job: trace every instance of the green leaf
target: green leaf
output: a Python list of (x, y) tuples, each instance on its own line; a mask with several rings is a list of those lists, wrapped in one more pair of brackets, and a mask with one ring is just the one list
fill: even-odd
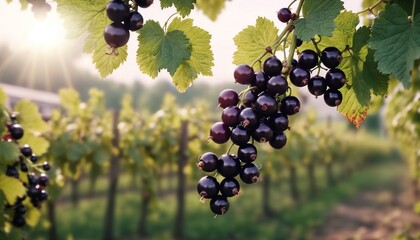
[(80, 103), (79, 94), (75, 89), (71, 88), (66, 88), (68, 89), (61, 89), (59, 92), (60, 100), (60, 104), (64, 107), (66, 111), (69, 116), (76, 116), (79, 111), (79, 107)]
[(15, 143), (11, 142), (8, 142), (0, 141), (0, 164), (4, 165), (13, 163), (18, 159), (20, 152), (19, 148), (18, 147)]
[(372, 27), (372, 36), (369, 45), (371, 48), (376, 50), (374, 54), (375, 61), (378, 61), (378, 70), (385, 74), (392, 74), (403, 83), (404, 87), (407, 88), (410, 86), (410, 71), (414, 65), (414, 61), (420, 57), (420, 15), (417, 15), (413, 24), (409, 22), (407, 13), (399, 6), (394, 4), (386, 6), (384, 11), (381, 12), (375, 21)]
[(85, 144), (81, 143), (73, 142), (69, 142), (71, 143), (68, 143), (66, 156), (67, 156), (68, 161), (73, 162), (77, 162), (81, 160), (85, 155), (87, 151)]
[(374, 51), (371, 49), (369, 49), (365, 62), (363, 69), (363, 78), (368, 80), (367, 83), (369, 89), (371, 89), (376, 96), (386, 96), (388, 92), (389, 78), (388, 76), (383, 74), (379, 72), (378, 68), (378, 64), (374, 61)]
[(183, 92), (191, 85), (193, 80), (197, 78), (199, 74), (206, 76), (212, 76), (212, 71), (211, 69), (214, 65), (213, 60), (214, 62), (213, 53), (210, 44), (211, 36), (208, 32), (200, 28), (193, 25), (193, 19), (186, 19), (182, 20), (179, 18), (175, 18), (168, 27), (168, 31), (174, 31), (178, 30), (183, 32), (187, 37), (191, 45), (191, 55), (188, 60), (184, 60), (173, 75), (173, 84), (177, 87), (178, 91)]
[[(234, 52), (233, 63), (237, 65), (242, 64), (246, 64), (250, 65), (254, 63), (258, 58), (265, 50), (265, 49), (276, 41), (278, 34), (278, 29), (275, 25), (273, 21), (266, 19), (267, 18), (258, 17), (255, 26), (249, 26), (241, 31), (234, 37), (234, 41), (238, 49)], [(253, 66), (255, 70), (260, 70), (260, 66), (257, 64)], [(263, 61), (270, 56), (266, 56), (260, 61)]]
[(304, 18), (296, 20), (295, 29), (297, 37), (304, 41), (308, 41), (309, 40), (317, 35), (331, 36), (331, 34), (335, 28), (334, 19), (338, 16), (340, 12), (343, 8), (343, 2), (339, 0), (313, 0), (311, 1), (304, 1), (303, 8), (303, 14)]
[(181, 31), (177, 30), (169, 31), (165, 34), (164, 30), (161, 27), (157, 21), (149, 20), (140, 31), (140, 34), (138, 38), (139, 42), (139, 47), (137, 57), (137, 62), (140, 67), (141, 71), (147, 74), (153, 78), (155, 78), (160, 70), (166, 68), (171, 75), (173, 75), (181, 63), (185, 60), (189, 59), (191, 55), (191, 45), (185, 34)]
[(197, 8), (203, 11), (203, 13), (213, 21), (215, 21), (225, 6), (225, 0), (197, 0), (196, 3)]
[(16, 104), (14, 108), (17, 112), (21, 113), (19, 116), (19, 122), (23, 127), (26, 132), (31, 131), (42, 132), (47, 130), (48, 129), (48, 125), (44, 121), (40, 113), (37, 105), (33, 103), (28, 100), (21, 100)]
[(7, 175), (0, 175), (0, 189), (4, 194), (5, 197), (9, 204), (13, 205), (16, 201), (18, 197), (23, 197), (26, 193), (26, 189), (21, 181), (15, 178), (6, 176)]
[(167, 8), (173, 6), (175, 6), (177, 10), (178, 13), (183, 17), (184, 17), (190, 14), (191, 10), (195, 8), (194, 7), (195, 0), (161, 0), (161, 8)]
[(0, 87), (0, 105), (5, 105), (7, 97), (3, 89)]
[(35, 227), (39, 221), (41, 216), (41, 214), (40, 210), (34, 207), (27, 207), (27, 211), (25, 214), (25, 216), (26, 224), (31, 227)]
[(93, 160), (96, 164), (101, 165), (102, 165), (111, 158), (111, 154), (102, 146), (96, 146), (98, 147), (94, 149), (93, 156)]

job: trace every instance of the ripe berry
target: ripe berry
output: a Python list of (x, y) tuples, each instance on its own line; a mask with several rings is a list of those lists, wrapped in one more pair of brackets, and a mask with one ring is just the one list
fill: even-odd
[(113, 22), (105, 28), (104, 35), (105, 40), (108, 45), (113, 48), (117, 48), (126, 45), (129, 39), (130, 35), (130, 34), (129, 30), (125, 27), (123, 23), (119, 22)]
[(221, 181), (220, 186), (220, 191), (222, 195), (228, 197), (232, 197), (239, 194), (240, 189), (240, 185), (238, 181), (234, 178), (225, 178)]
[(218, 158), (215, 153), (210, 152), (206, 152), (200, 156), (199, 161), (197, 164), (197, 167), (206, 172), (213, 172), (215, 169), (216, 171)]
[(27, 172), (28, 171), (28, 167), (26, 163), (25, 162), (21, 162), (20, 165), (20, 170), (23, 172)]
[(36, 163), (38, 160), (38, 158), (36, 154), (32, 153), (31, 157), (30, 158), (31, 162)]
[(335, 68), (339, 65), (342, 60), (342, 54), (340, 50), (339, 50), (335, 47), (326, 47), (321, 53), (321, 62), (328, 68)]
[(234, 106), (238, 104), (239, 100), (239, 99), (238, 95), (236, 91), (231, 89), (225, 89), (219, 94), (218, 98), (218, 102), (220, 107), (225, 108), (229, 106)]
[(288, 88), (288, 84), (286, 79), (280, 75), (276, 76), (271, 77), (267, 83), (267, 92), (268, 92), (274, 95), (278, 94), (281, 95), (287, 92)]
[(135, 0), (135, 1), (139, 7), (146, 8), (150, 6), (152, 4), (153, 4), (154, 1), (152, 0)]
[(319, 60), (318, 58), (318, 54), (314, 51), (310, 49), (308, 49), (303, 51), (299, 54), (298, 61), (300, 66), (306, 69), (311, 69), (317, 66)]
[(26, 207), (20, 202), (18, 203), (16, 203), (15, 207), (14, 205), (14, 210), (15, 214), (20, 215), (24, 215), (26, 212)]
[(44, 201), (48, 199), (48, 192), (44, 189), (43, 188), (40, 192), (39, 200), (42, 201)]
[(270, 141), (273, 136), (273, 131), (265, 122), (261, 122), (258, 126), (252, 133), (252, 135), (253, 139), (259, 142), (264, 143)]
[(330, 69), (326, 74), (326, 76), (325, 77), (327, 86), (331, 89), (339, 89), (342, 87), (343, 87), (347, 80), (346, 79), (345, 73), (341, 70), (339, 69)]
[(228, 211), (229, 207), (229, 203), (226, 197), (225, 197), (221, 195), (218, 195), (211, 199), (210, 204), (210, 208), (212, 211), (214, 213), (218, 215), (222, 215), (226, 213)]
[(232, 106), (225, 108), (222, 113), (221, 118), (224, 124), (230, 127), (234, 127), (238, 125), (239, 123), (239, 115), (241, 111), (237, 106)]
[(241, 125), (245, 128), (247, 129), (251, 129), (255, 127), (257, 125), (258, 121), (257, 115), (252, 108), (246, 108), (242, 110), (239, 116), (239, 120)]
[(12, 225), (16, 227), (22, 227), (26, 225), (26, 221), (23, 215), (15, 214), (12, 220)]
[(296, 41), (296, 47), (300, 47), (303, 43), (303, 41), (301, 39), (297, 38)]
[(34, 186), (38, 184), (39, 178), (33, 173), (29, 173), (28, 176), (28, 182), (30, 186)]
[(316, 75), (309, 80), (308, 87), (309, 92), (316, 97), (321, 95), (324, 94), (327, 88), (327, 86), (325, 78), (318, 75)]
[(12, 177), (19, 178), (19, 174), (18, 171), (15, 166), (7, 166), (6, 172), (6, 176)]
[(9, 125), (8, 129), (10, 133), (10, 135), (14, 140), (18, 140), (22, 138), (24, 134), (24, 131), (21, 125), (16, 123), (12, 123), (14, 124)]
[(50, 164), (46, 161), (44, 162), (43, 163), (42, 168), (44, 169), (42, 170), (49, 171), (51, 167), (50, 168)]
[(300, 102), (298, 98), (294, 96), (287, 96), (281, 100), (280, 111), (285, 114), (288, 115), (293, 115), (299, 112), (300, 110)]
[(129, 6), (122, 1), (120, 0), (112, 0), (114, 1), (109, 2), (106, 7), (106, 12), (109, 19), (114, 22), (121, 22), (129, 16), (130, 12), (129, 10)]
[(219, 184), (216, 178), (215, 178), (211, 176), (203, 176), (199, 181), (197, 185), (197, 191), (201, 198), (205, 198), (209, 199), (214, 197), (217, 196), (217, 195), (219, 191)]
[(308, 83), (310, 78), (310, 74), (308, 70), (298, 66), (294, 68), (290, 74), (290, 79), (293, 85), (300, 87), (306, 86)]
[(144, 23), (144, 21), (143, 17), (139, 12), (135, 11), (133, 13), (132, 11), (125, 22), (124, 22), (130, 31), (136, 31), (142, 28)]
[(223, 154), (220, 158), (217, 165), (217, 169), (218, 173), (224, 177), (234, 177), (238, 175), (241, 167), (238, 157), (232, 154), (228, 155), (229, 154)]
[(284, 23), (287, 23), (291, 18), (292, 13), (291, 12), (289, 8), (282, 8), (277, 12), (277, 16), (280, 21)]
[(255, 107), (255, 103), (258, 96), (256, 92), (256, 91), (251, 90), (251, 91), (246, 92), (242, 99), (242, 104), (246, 107), (251, 107), (251, 108)]
[(234, 78), (237, 83), (245, 85), (248, 85), (254, 82), (255, 82), (255, 74), (253, 68), (248, 65), (244, 64), (240, 64), (242, 65), (237, 66), (234, 72)]
[(44, 187), (46, 187), (48, 185), (49, 181), (48, 175), (44, 174), (46, 173), (41, 173), (38, 179), (38, 184)]
[(281, 61), (275, 56), (271, 56), (264, 61), (263, 66), (263, 70), (265, 74), (269, 77), (280, 75), (281, 75), (283, 65), (282, 67), (282, 65)]
[(258, 90), (259, 91), (261, 92), (266, 90), (267, 86), (267, 81), (268, 83), (269, 78), (266, 73), (260, 71), (255, 74), (255, 84), (252, 85), (255, 86), (256, 86)]
[(231, 131), (229, 127), (222, 122), (218, 122), (214, 124), (213, 125), (210, 130), (210, 138), (216, 143), (221, 144), (225, 143), (229, 140), (231, 133)]
[(23, 156), (24, 155), (26, 157), (30, 157), (32, 155), (32, 151), (31, 147), (27, 144), (24, 145), (24, 146), (20, 148), (20, 150)]
[(255, 164), (251, 163), (247, 163), (241, 167), (240, 175), (240, 179), (245, 183), (250, 184), (257, 182), (259, 178), (259, 169)]
[(283, 133), (285, 132), (283, 132), (276, 134), (269, 142), (270, 146), (276, 149), (280, 149), (284, 147), (286, 145), (287, 141), (287, 136)]
[(333, 107), (335, 107), (341, 104), (342, 100), (342, 95), (340, 91), (335, 89), (328, 89), (324, 94), (324, 100), (327, 105)]
[(256, 111), (260, 114), (264, 116), (268, 116), (274, 114), (277, 110), (277, 102), (275, 99), (275, 98), (268, 94), (264, 93), (260, 94), (256, 101)]
[(282, 132), (288, 129), (289, 127), (289, 123), (287, 115), (280, 112), (279, 112), (274, 115), (270, 116), (269, 120), (270, 124), (275, 132)]
[(257, 153), (258, 155), (257, 148), (252, 144), (246, 144), (238, 147), (238, 157), (242, 162), (246, 163), (250, 163), (256, 160), (257, 158)]
[(232, 129), (231, 140), (233, 143), (240, 146), (247, 143), (250, 139), (250, 135), (248, 131), (243, 127), (240, 125), (238, 125), (238, 126)]

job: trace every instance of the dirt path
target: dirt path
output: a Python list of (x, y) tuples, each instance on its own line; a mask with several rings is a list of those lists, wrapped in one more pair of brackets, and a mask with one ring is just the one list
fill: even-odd
[(407, 181), (401, 181), (400, 185), (397, 183), (393, 186), (388, 186), (378, 190), (361, 192), (343, 203), (337, 205), (327, 214), (323, 226), (313, 230), (312, 240), (389, 240), (402, 233), (408, 234), (412, 238), (402, 238), (405, 240), (420, 240), (420, 216), (413, 213), (413, 204), (415, 200)]

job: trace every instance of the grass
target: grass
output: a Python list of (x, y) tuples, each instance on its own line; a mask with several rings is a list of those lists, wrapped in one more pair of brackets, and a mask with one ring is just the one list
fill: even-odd
[[(338, 184), (333, 188), (326, 188), (323, 174), (319, 168), (317, 178), (319, 186), (318, 198), (308, 199), (308, 195), (302, 195), (304, 202), (298, 206), (294, 206), (289, 196), (286, 174), (272, 183), (270, 201), (274, 217), (267, 219), (262, 217), (261, 184), (243, 186), (241, 196), (230, 199), (230, 208), (228, 214), (214, 218), (208, 206), (208, 201), (204, 204), (199, 201), (196, 192), (189, 192), (186, 197), (185, 230), (185, 239), (204, 239), (209, 240), (234, 239), (285, 239), (289, 240), (298, 239), (307, 239), (312, 229), (322, 224), (324, 214), (336, 203), (362, 190), (372, 190), (382, 187), (393, 186), (404, 171), (404, 165), (396, 161), (389, 161), (369, 166), (356, 172), (347, 180)], [(62, 204), (57, 206), (57, 215), (59, 235), (59, 239), (65, 239), (70, 236), (74, 239), (102, 239), (103, 223), (106, 202), (104, 198), (89, 200), (80, 201), (78, 208), (74, 208), (69, 204)], [(116, 239), (136, 239), (136, 231), (139, 218), (140, 193), (125, 193), (117, 196), (115, 227)], [(169, 195), (156, 202), (152, 207), (147, 228), (148, 239), (155, 240), (172, 239), (175, 211), (176, 207), (175, 196)], [(46, 239), (47, 231), (44, 227), (48, 225), (44, 220), (31, 233), (31, 239)], [(306, 192), (306, 178), (301, 170), (299, 176), (300, 189), (302, 193)]]

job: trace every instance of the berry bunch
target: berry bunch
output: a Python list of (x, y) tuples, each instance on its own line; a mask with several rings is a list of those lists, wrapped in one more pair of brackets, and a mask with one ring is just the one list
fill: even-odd
[[(291, 70), (290, 77), (292, 84), (298, 87), (303, 87), (307, 85), (308, 91), (313, 95), (317, 97), (324, 94), (324, 101), (328, 106), (335, 107), (341, 104), (342, 100), (342, 95), (339, 89), (344, 86), (347, 80), (344, 72), (337, 68), (342, 59), (342, 53), (336, 47), (327, 47), (321, 52), (320, 56), (314, 51), (310, 49), (306, 49), (300, 53), (297, 60)], [(320, 62), (329, 69), (324, 78), (318, 74), (311, 77), (310, 71), (316, 67), (320, 68)]]
[(148, 8), (153, 2), (153, 0), (134, 0), (128, 4), (122, 0), (111, 0), (106, 7), (106, 11), (108, 18), (113, 22), (105, 28), (104, 37), (106, 42), (111, 48), (113, 54), (115, 49), (126, 45), (129, 39), (130, 35), (130, 31), (137, 31), (143, 27), (144, 20), (142, 15), (137, 11), (137, 7)]
[[(47, 200), (48, 196), (48, 193), (45, 189), (49, 181), (48, 177), (44, 172), (50, 170), (50, 164), (46, 161), (41, 164), (38, 164), (39, 157), (33, 152), (32, 149), (28, 144), (20, 145), (19, 140), (24, 136), (24, 131), (21, 125), (17, 121), (17, 113), (12, 113), (10, 117), (11, 123), (6, 123), (8, 132), (3, 136), (1, 140), (17, 144), (20, 148), (20, 153), (18, 158), (12, 165), (8, 165), (6, 169), (6, 176), (13, 177), (19, 179), (23, 176), (27, 176), (27, 181), (22, 181), (27, 190), (26, 195), (22, 198), (18, 198), (14, 205), (6, 205), (6, 208), (13, 208), (13, 216), (11, 222), (15, 227), (23, 227), (26, 223), (24, 216), (26, 211), (26, 207), (23, 202), (29, 196), (31, 204), (35, 207), (40, 208), (43, 201)], [(19, 169), (22, 174), (19, 174)], [(35, 173), (38, 172), (39, 176)]]

